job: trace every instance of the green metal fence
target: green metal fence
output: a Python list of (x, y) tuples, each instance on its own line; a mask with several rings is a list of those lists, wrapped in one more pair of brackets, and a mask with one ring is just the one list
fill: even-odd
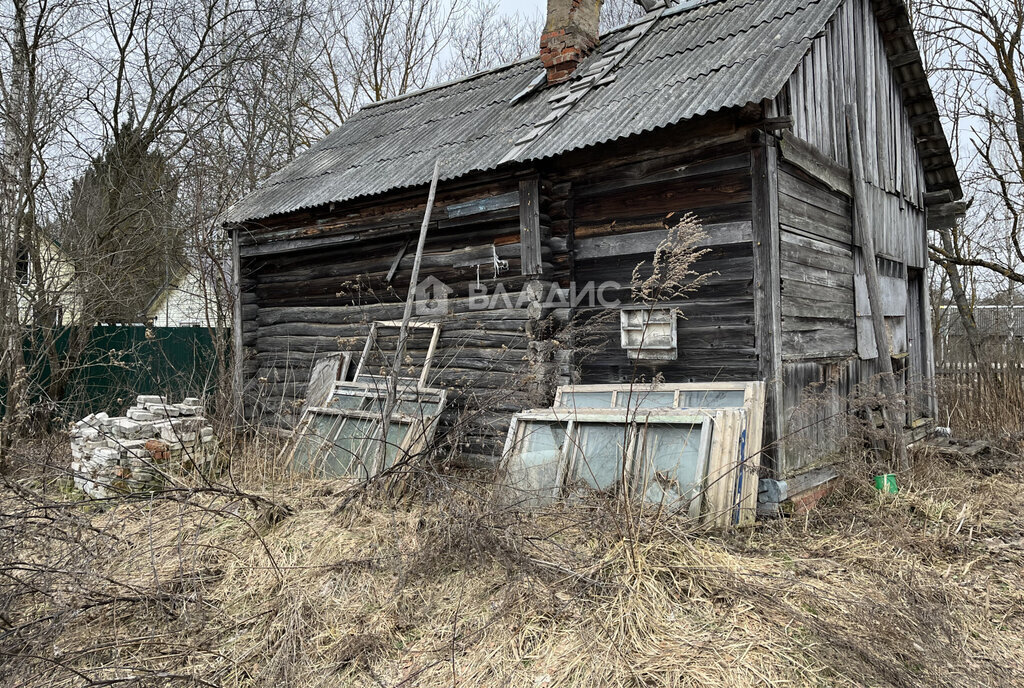
[[(87, 346), (76, 362), (67, 361), (71, 332), (66, 332), (56, 340), (56, 352), (63, 365), (70, 366), (71, 374), (58, 399), (53, 397), (51, 369), (47, 358), (32, 342), (26, 343), (25, 352), (30, 374), (33, 404), (47, 408), (60, 420), (72, 420), (93, 412), (103, 411), (119, 416), (138, 394), (163, 394), (175, 402), (187, 396), (202, 397), (212, 395), (218, 384), (215, 336), (222, 336), (203, 327), (149, 328), (142, 326), (104, 326), (94, 326)], [(6, 398), (5, 383), (0, 379), (0, 415)]]

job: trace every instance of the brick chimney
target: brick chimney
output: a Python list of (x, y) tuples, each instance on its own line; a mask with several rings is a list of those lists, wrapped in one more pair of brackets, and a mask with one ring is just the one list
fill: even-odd
[(599, 43), (599, 19), (602, 0), (548, 0), (547, 19), (540, 43), (540, 56), (547, 73), (547, 80), (550, 85), (567, 79)]

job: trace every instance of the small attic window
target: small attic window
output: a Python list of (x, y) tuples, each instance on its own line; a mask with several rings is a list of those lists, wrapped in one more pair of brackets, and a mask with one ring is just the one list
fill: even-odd
[(620, 325), (621, 347), (626, 350), (629, 358), (637, 360), (675, 360), (678, 356), (678, 347), (675, 309), (668, 307), (643, 307), (641, 308), (625, 308), (620, 311)]

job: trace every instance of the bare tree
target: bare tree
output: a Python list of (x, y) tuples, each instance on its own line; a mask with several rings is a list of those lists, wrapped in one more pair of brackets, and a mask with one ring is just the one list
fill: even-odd
[(385, 99), (428, 85), (437, 75), (440, 60), (451, 39), (452, 31), (462, 6), (462, 0), (367, 0), (348, 7), (348, 30), (339, 37), (354, 79), (354, 89), (358, 97), (374, 101)]
[(604, 0), (601, 9), (600, 25), (602, 31), (611, 30), (643, 16), (644, 10), (637, 0)]
[(496, 0), (484, 0), (466, 10), (454, 30), (450, 55), (444, 69), (445, 78), (453, 79), (490, 69), (537, 54), (544, 17), (538, 12), (528, 15), (520, 13), (509, 15), (500, 12)]
[[(0, 339), (0, 385), (6, 390), (8, 410), (0, 441), (6, 439), (31, 395), (59, 399), (98, 321), (141, 322), (147, 297), (183, 270), (197, 271), (220, 342), (224, 339), (232, 306), (226, 238), (218, 220), (225, 209), (298, 153), (339, 125), (363, 104), (512, 61), (535, 52), (541, 17), (501, 14), (492, 0), (320, 0), (263, 3), (259, 0), (114, 0), (101, 4), (67, 0), (16, 0), (1, 18), (0, 86), (3, 148), (0, 152)], [(48, 368), (48, 388), (28, 392), (36, 358)], [(26, 361), (19, 343), (31, 340), (35, 347)]]
[(78, 8), (74, 2), (55, 0), (15, 0), (9, 14), (2, 15), (0, 34), (3, 51), (0, 73), (0, 118), (3, 136), (0, 152), (0, 332), (6, 349), (0, 354), (0, 380), (6, 388), (3, 419), (0, 423), (0, 470), (13, 433), (25, 414), (30, 373), (23, 348), (28, 330), (35, 325), (37, 346), (50, 352), (60, 323), (58, 311), (68, 285), (53, 283), (55, 249), (44, 233), (48, 214), (52, 214), (54, 197), (52, 190), (60, 176), (52, 168), (61, 135), (67, 127), (68, 113), (74, 109), (70, 67), (63, 58), (62, 50), (79, 30), (76, 20)]
[(1024, 49), (1021, 44), (1024, 27), (1024, 6), (1017, 0), (925, 0), (914, 4), (912, 14), (936, 88), (939, 104), (947, 120), (954, 149), (970, 200), (971, 213), (955, 227), (939, 230), (929, 248), (932, 259), (945, 273), (944, 283), (949, 289), (972, 351), (977, 353), (977, 331), (967, 282), (990, 282), (973, 271), (979, 269), (1012, 285), (1024, 283), (1024, 244), (1020, 235), (1024, 229), (1024, 84)]

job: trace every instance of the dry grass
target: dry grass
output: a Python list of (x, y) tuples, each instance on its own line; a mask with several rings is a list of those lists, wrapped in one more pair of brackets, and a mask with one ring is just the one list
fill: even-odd
[(685, 521), (645, 516), (631, 541), (613, 509), (587, 504), (528, 517), (495, 508), (452, 479), (426, 479), (401, 500), (375, 494), (336, 514), (343, 483), (295, 483), (272, 497), (292, 514), (225, 492), (176, 493), (148, 502), (119, 503), (104, 511), (49, 507), (9, 487), (0, 506), (9, 540), (3, 559), (0, 684), (14, 686), (141, 685), (292, 686), (647, 686), (1024, 685), (1024, 593), (1020, 587), (1024, 542), (1024, 475), (1017, 457), (984, 457), (985, 466), (923, 458), (899, 496), (885, 498), (867, 487), (860, 466), (851, 465), (839, 491), (809, 515), (730, 534), (695, 533)]
[(1001, 444), (1013, 446), (1018, 450), (1024, 450), (1024, 418), (1021, 413), (1024, 403), (1024, 366), (1017, 360), (993, 364), (1005, 366), (1003, 370), (983, 372), (977, 370), (955, 371), (941, 376), (936, 388), (939, 398), (939, 423), (952, 427), (955, 438), (998, 440)]

